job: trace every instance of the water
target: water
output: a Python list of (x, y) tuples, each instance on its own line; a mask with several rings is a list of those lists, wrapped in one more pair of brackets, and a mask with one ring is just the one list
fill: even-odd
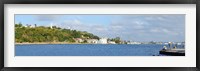
[(115, 45), (117, 44), (27, 44), (23, 45), (15, 45), (15, 56), (148, 56), (159, 55), (159, 51), (163, 48), (164, 45), (152, 44), (143, 44), (139, 45), (123, 44)]

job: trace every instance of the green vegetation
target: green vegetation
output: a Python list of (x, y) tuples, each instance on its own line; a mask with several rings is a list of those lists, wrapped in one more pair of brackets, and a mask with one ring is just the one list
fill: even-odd
[[(29, 26), (27, 27), (23, 26), (20, 22), (19, 24), (15, 24), (15, 42), (17, 43), (30, 42), (28, 43), (41, 42), (67, 42), (71, 43), (76, 42), (75, 38), (88, 39), (99, 39), (99, 37), (90, 33), (81, 31), (67, 29), (63, 29), (59, 27), (55, 26), (49, 27), (40, 26), (36, 27), (31, 27)], [(34, 25), (36, 26), (36, 24)]]
[(121, 42), (120, 37), (115, 37), (117, 38), (108, 39), (109, 41), (113, 41), (117, 44), (120, 44)]

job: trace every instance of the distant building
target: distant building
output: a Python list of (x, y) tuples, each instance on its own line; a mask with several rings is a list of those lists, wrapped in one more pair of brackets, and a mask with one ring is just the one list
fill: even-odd
[(35, 26), (33, 25), (31, 25), (30, 28), (35, 28)]
[(35, 25), (36, 26), (32, 25), (26, 24), (26, 26), (24, 27), (35, 28), (37, 26)]
[(107, 38), (103, 38), (99, 39), (98, 43), (103, 44), (107, 44), (108, 42), (107, 43)]
[(25, 27), (30, 27), (32, 25), (26, 24)]
[(75, 41), (78, 43), (80, 43), (84, 41), (83, 39), (79, 38), (75, 38)]
[(108, 41), (108, 44), (117, 44), (113, 41)]
[(90, 43), (94, 43), (94, 44), (98, 43), (98, 40), (96, 39), (87, 39), (87, 42)]
[(126, 44), (143, 44), (140, 42), (129, 42)]

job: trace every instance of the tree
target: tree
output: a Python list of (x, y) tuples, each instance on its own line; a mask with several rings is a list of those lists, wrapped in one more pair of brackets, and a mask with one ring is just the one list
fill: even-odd
[(108, 40), (113, 41), (116, 43), (119, 44), (121, 43), (121, 41), (120, 37), (116, 37)]
[(19, 24), (15, 24), (15, 27), (19, 28), (17, 27), (22, 27), (21, 21)]
[[(15, 42), (19, 43), (26, 42), (31, 42), (29, 43), (38, 42), (75, 42), (74, 38), (80, 38), (85, 39), (81, 36), (85, 36), (84, 35), (88, 37), (90, 39), (98, 39), (99, 37), (90, 33), (86, 32), (83, 32), (75, 30), (63, 29), (59, 27), (54, 26), (54, 29), (50, 29), (50, 27), (39, 26), (34, 28), (31, 28), (25, 27), (21, 24), (15, 24)], [(20, 27), (22, 28), (19, 28)]]
[(85, 41), (84, 39), (83, 43), (87, 43), (86, 39)]

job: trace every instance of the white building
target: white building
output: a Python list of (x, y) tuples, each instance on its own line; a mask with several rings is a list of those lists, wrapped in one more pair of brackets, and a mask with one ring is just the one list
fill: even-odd
[(35, 26), (33, 25), (31, 25), (30, 28), (35, 28)]
[(103, 44), (107, 44), (107, 38), (103, 38), (99, 39), (98, 43)]
[(126, 43), (129, 44), (142, 44), (139, 42), (128, 42), (130, 43)]
[(98, 40), (96, 39), (87, 39), (87, 42), (90, 43), (94, 43), (94, 44), (98, 43)]
[(108, 44), (117, 44), (113, 41), (108, 41)]

